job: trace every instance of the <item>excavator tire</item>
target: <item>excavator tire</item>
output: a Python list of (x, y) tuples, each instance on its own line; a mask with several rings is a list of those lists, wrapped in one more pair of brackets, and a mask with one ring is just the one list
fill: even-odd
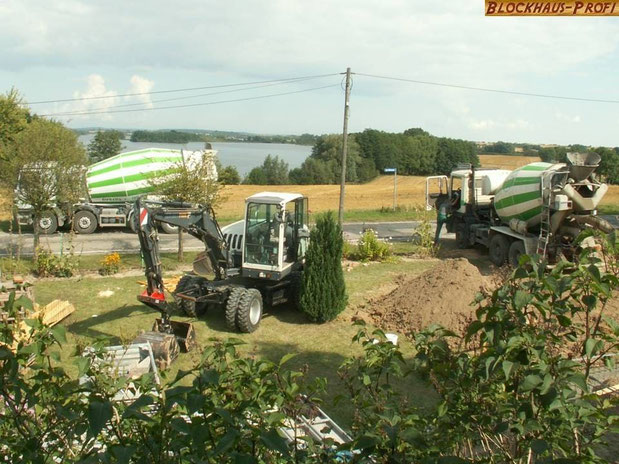
[(256, 289), (246, 289), (242, 296), (241, 296), (236, 314), (236, 325), (240, 332), (245, 333), (250, 333), (256, 330), (259, 326), (263, 310), (263, 302), (261, 293)]
[[(206, 310), (206, 303), (197, 303), (194, 301), (182, 298), (177, 298), (176, 300), (181, 310), (188, 316), (193, 317), (197, 317), (203, 314)], [(197, 276), (185, 275), (179, 281), (175, 290), (175, 293), (186, 293), (191, 291), (193, 287), (197, 286), (199, 284)]]
[(225, 312), (225, 318), (226, 324), (229, 330), (233, 331), (237, 331), (238, 329), (236, 321), (239, 303), (246, 290), (245, 288), (240, 287), (236, 287), (231, 290), (226, 303)]

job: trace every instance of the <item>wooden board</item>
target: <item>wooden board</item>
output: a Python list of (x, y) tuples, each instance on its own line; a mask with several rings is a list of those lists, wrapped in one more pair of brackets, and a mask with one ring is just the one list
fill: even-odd
[(53, 326), (57, 324), (75, 311), (75, 307), (70, 302), (61, 300), (55, 300), (47, 305), (39, 309), (39, 315), (44, 325)]

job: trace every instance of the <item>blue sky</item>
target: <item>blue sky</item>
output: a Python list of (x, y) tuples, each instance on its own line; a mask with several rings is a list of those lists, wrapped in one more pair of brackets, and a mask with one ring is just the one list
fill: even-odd
[[(223, 94), (198, 97), (203, 91), (126, 98), (121, 94), (248, 82), (341, 72), (350, 66), (354, 72), (479, 87), (619, 101), (619, 18), (484, 18), (482, 0), (261, 1), (207, 0), (159, 1), (0, 0), (0, 92), (16, 87), (29, 102), (105, 95), (109, 99), (36, 105), (31, 108), (41, 114), (105, 109), (111, 106), (139, 103), (145, 108), (163, 105), (154, 100), (184, 96), (193, 97), (166, 104), (199, 103), (280, 93), (332, 85), (325, 89), (258, 100), (168, 110), (58, 117), (72, 127), (202, 128), (267, 133), (329, 133), (341, 131), (343, 104), (342, 76), (337, 76)], [(398, 132), (410, 127), (422, 127), (433, 134), (477, 140), (619, 146), (619, 104), (570, 101), (494, 94), (377, 79), (356, 75), (351, 97), (350, 131), (373, 128)]]

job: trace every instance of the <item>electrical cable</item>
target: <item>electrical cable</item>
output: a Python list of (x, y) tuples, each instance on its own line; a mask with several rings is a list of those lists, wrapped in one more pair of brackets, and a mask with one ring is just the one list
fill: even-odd
[(618, 104), (619, 100), (597, 99), (565, 96), (545, 94), (541, 94), (524, 92), (505, 90), (468, 86), (442, 83), (394, 77), (388, 76), (376, 75), (364, 73), (353, 73), (361, 76), (389, 80), (399, 81), (419, 84), (461, 89), (486, 92), (495, 93), (514, 95), (535, 97), (540, 98), (557, 99), (588, 102), (603, 103)]
[[(186, 96), (166, 99), (154, 100), (147, 102), (132, 103), (105, 107), (91, 108), (86, 111), (103, 111), (118, 108), (141, 106), (157, 103), (190, 99), (222, 94), (245, 91), (274, 86), (306, 81), (308, 80), (317, 79), (320, 77), (313, 77), (292, 81), (288, 81), (272, 83), (268, 84), (229, 90)], [(73, 113), (78, 110), (67, 110), (66, 113)], [(60, 115), (65, 113), (53, 113), (56, 115)]]
[(329, 88), (338, 86), (340, 84), (332, 84), (324, 86), (281, 93), (235, 99), (184, 105), (177, 105), (161, 107), (130, 109), (106, 111), (93, 111), (64, 113), (52, 113), (38, 115), (43, 117), (62, 116), (72, 116), (98, 114), (121, 113), (145, 111), (150, 111), (166, 109), (171, 109), (204, 106), (227, 103), (263, 99), (280, 96), (307, 92)]
[(51, 100), (45, 100), (32, 102), (28, 102), (28, 105), (55, 103), (91, 100), (104, 99), (122, 97), (127, 97), (158, 94), (190, 91), (210, 89), (261, 84), (276, 82), (294, 81), (322, 77), (328, 77), (337, 75), (340, 73), (330, 73), (332, 74), (327, 74), (297, 77), (291, 78), (266, 80), (242, 83), (228, 84), (187, 88), (163, 90), (148, 92), (141, 92), (113, 95), (74, 98)]

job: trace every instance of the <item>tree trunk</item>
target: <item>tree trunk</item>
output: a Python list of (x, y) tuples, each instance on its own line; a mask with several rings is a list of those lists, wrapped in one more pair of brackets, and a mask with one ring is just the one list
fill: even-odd
[(183, 229), (179, 226), (178, 231), (178, 262), (182, 262), (184, 261), (184, 257), (183, 250), (184, 252), (183, 245)]
[(37, 226), (37, 224), (39, 224), (40, 219), (40, 215), (39, 213), (35, 213), (34, 217), (33, 228), (33, 247), (34, 245), (33, 254), (33, 258), (35, 262), (37, 260), (38, 254), (40, 241), (39, 230)]

